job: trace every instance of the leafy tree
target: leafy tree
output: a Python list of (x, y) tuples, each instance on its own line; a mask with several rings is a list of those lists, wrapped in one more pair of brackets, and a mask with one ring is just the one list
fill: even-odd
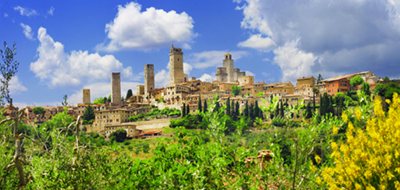
[(101, 97), (96, 99), (93, 101), (93, 104), (103, 104), (105, 99)]
[(39, 106), (40, 107), (37, 107), (33, 108), (33, 112), (35, 115), (39, 114), (43, 117), (46, 112), (47, 111), (43, 108)]
[(248, 117), (251, 117), (249, 118), (254, 119), (254, 114), (253, 116), (254, 112), (253, 109), (254, 111), (254, 105), (251, 103), (249, 107), (249, 113)]
[(280, 101), (280, 114), (281, 118), (284, 118), (284, 109), (282, 101), (282, 98)]
[(62, 102), (63, 107), (64, 106), (68, 106), (67, 98), (68, 100), (68, 98), (66, 94), (65, 94), (63, 98), (64, 100), (64, 102)]
[(344, 103), (346, 96), (344, 93), (340, 92), (339, 92), (335, 94), (335, 96), (334, 100), (336, 104), (336, 105), (338, 108), (338, 116), (339, 116), (343, 115), (341, 113), (343, 106), (344, 108)]
[(386, 76), (383, 81), (390, 81), (390, 79)]
[(110, 94), (107, 99), (107, 102), (111, 102), (111, 94)]
[(202, 112), (202, 105), (201, 102), (202, 104), (201, 100), (201, 96), (199, 93), (198, 107), (199, 112)]
[(235, 96), (239, 95), (240, 91), (241, 91), (241, 87), (235, 86), (237, 85), (232, 85), (231, 88), (233, 95)]
[(325, 116), (327, 108), (325, 96), (327, 96), (327, 95), (326, 91), (323, 95), (324, 96), (320, 95), (320, 114), (321, 116)]
[(127, 131), (123, 129), (119, 129), (111, 133), (109, 137), (112, 140), (110, 141), (123, 142), (126, 140), (127, 136)]
[(353, 87), (360, 85), (364, 82), (364, 80), (361, 76), (357, 75), (355, 76), (354, 77), (350, 79), (350, 85)]
[(185, 103), (183, 103), (182, 112), (182, 117), (184, 117), (186, 113), (186, 109), (185, 111), (186, 107)]
[(243, 112), (244, 116), (247, 117), (248, 115), (249, 110), (248, 101), (246, 101), (245, 108)]
[(370, 87), (368, 83), (364, 82), (361, 88), (361, 91), (364, 92), (365, 95), (370, 96), (371, 94)]
[(317, 85), (320, 81), (324, 80), (321, 75), (320, 73), (317, 80)]
[(379, 83), (375, 86), (374, 90), (374, 94), (377, 95), (381, 96), (385, 96), (385, 94), (388, 88), (387, 87), (389, 86), (385, 85), (384, 85), (380, 83)]
[(256, 96), (263, 96), (265, 94), (262, 92), (260, 92), (255, 95)]
[(83, 114), (83, 120), (86, 121), (84, 120), (88, 121), (96, 119), (95, 118), (94, 108), (89, 105), (87, 106), (86, 107)]
[(231, 116), (230, 114), (231, 118), (234, 118), (235, 116), (235, 104), (233, 99), (231, 102), (232, 107), (231, 108), (231, 114), (230, 112)]
[(105, 98), (104, 96), (103, 101), (104, 104), (108, 102), (108, 100), (106, 96)]
[(334, 102), (333, 101), (332, 96), (329, 95), (329, 100), (328, 109), (328, 113), (332, 113), (333, 114), (334, 113), (333, 106)]
[(190, 108), (188, 103), (186, 109), (186, 114), (184, 115), (189, 115), (190, 113)]
[(129, 99), (133, 94), (131, 89), (128, 89), (127, 94), (125, 99)]
[(259, 115), (259, 111), (258, 102), (256, 99), (255, 104), (253, 111), (254, 112), (253, 115), (254, 118), (258, 117), (262, 117)]
[(239, 108), (240, 110), (239, 101), (236, 102), (235, 111), (235, 115), (238, 116), (239, 116), (240, 113)]
[(1, 89), (0, 87), (1, 92), (0, 101), (0, 106), (3, 107), (5, 103), (5, 101), (9, 103), (11, 102), (10, 94), (9, 93), (9, 83), (11, 79), (15, 75), (18, 70), (19, 62), (18, 62), (14, 60), (14, 56), (17, 55), (15, 45), (16, 47), (16, 43), (15, 42), (12, 48), (8, 47), (6, 42), (4, 42), (4, 50), (0, 50), (0, 54), (2, 58), (3, 61), (0, 66), (0, 70), (2, 74), (3, 77), (0, 79), (2, 84)]

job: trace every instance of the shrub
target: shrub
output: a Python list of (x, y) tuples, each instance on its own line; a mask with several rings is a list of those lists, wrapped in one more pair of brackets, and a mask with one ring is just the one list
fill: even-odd
[(149, 143), (145, 143), (143, 144), (142, 145), (142, 149), (144, 153), (148, 153), (150, 149)]
[(279, 127), (285, 126), (286, 124), (286, 123), (285, 119), (280, 117), (277, 117), (273, 119), (271, 123), (273, 125)]
[(129, 151), (132, 151), (133, 150), (133, 146), (130, 145), (127, 147)]
[(111, 141), (122, 142), (124, 142), (126, 140), (127, 134), (126, 130), (122, 129), (119, 129), (115, 131), (110, 134)]

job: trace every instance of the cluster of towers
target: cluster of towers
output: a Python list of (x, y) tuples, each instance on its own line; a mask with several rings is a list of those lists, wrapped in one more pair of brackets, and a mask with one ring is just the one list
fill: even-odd
[(217, 67), (216, 80), (220, 82), (237, 82), (239, 77), (245, 76), (245, 72), (243, 70), (241, 73), (239, 68), (234, 68), (234, 66), (232, 56), (231, 54), (227, 53), (226, 55), (225, 53), (225, 58), (223, 61), (223, 67)]

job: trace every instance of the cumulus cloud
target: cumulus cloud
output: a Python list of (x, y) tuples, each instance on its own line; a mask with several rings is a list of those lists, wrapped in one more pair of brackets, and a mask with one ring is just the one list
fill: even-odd
[[(244, 17), (241, 23), (241, 27), (249, 31), (252, 35), (244, 42), (248, 42), (260, 35), (269, 38), (276, 44), (273, 51), (275, 55), (274, 62), (281, 67), (283, 80), (288, 79), (292, 76), (316, 75), (320, 73), (326, 73), (325, 78), (331, 77), (335, 74), (341, 73), (345, 74), (369, 70), (379, 76), (394, 75), (399, 69), (400, 54), (394, 52), (400, 48), (400, 20), (399, 11), (400, 5), (398, 0), (380, 1), (373, 0), (353, 1), (340, 0), (336, 1), (315, 1), (311, 0), (297, 1), (247, 0), (242, 2), (236, 1), (241, 5), (236, 9), (243, 12)], [(260, 49), (254, 42), (251, 48)], [(293, 68), (302, 68), (297, 71)]]
[(182, 63), (185, 65), (183, 65), (184, 73), (189, 75), (190, 77), (190, 72), (193, 68), (190, 64), (186, 63)]
[(160, 88), (165, 87), (170, 83), (170, 75), (169, 71), (168, 71), (164, 69), (160, 71), (155, 74), (155, 84), (156, 88)]
[(25, 16), (29, 16), (27, 17), (38, 15), (37, 11), (33, 9), (21, 7), (22, 6), (16, 6), (18, 7), (14, 7), (15, 12), (16, 11), (19, 11), (20, 13), (20, 15)]
[(183, 43), (186, 50), (190, 46), (186, 43), (191, 41), (196, 35), (193, 31), (194, 23), (193, 19), (187, 13), (183, 12), (179, 14), (174, 10), (167, 12), (161, 9), (156, 9), (153, 7), (147, 8), (145, 11), (141, 11), (141, 5), (131, 1), (124, 6), (119, 5), (117, 14), (113, 21), (107, 24), (105, 31), (109, 40), (110, 41), (96, 46), (96, 50), (115, 51), (123, 49), (131, 49), (146, 50), (163, 47), (175, 43)]
[(199, 79), (202, 81), (212, 82), (212, 81), (216, 80), (216, 79), (215, 75), (212, 76), (206, 73), (204, 73)]
[(27, 91), (28, 89), (24, 86), (23, 86), (21, 81), (19, 81), (18, 76), (14, 76), (14, 78), (13, 76), (9, 82), (9, 87), (10, 95), (18, 94), (19, 93), (23, 91)]
[(32, 40), (34, 39), (32, 30), (30, 26), (28, 25), (26, 25), (22, 23), (20, 23), (20, 25), (23, 29), (23, 33), (26, 37), (27, 38), (31, 40)]
[(239, 47), (247, 47), (257, 49), (261, 51), (266, 51), (266, 52), (270, 51), (272, 47), (276, 46), (276, 44), (271, 38), (267, 37), (263, 38), (262, 36), (261, 38), (261, 34), (256, 34), (258, 35), (253, 35), (248, 39), (246, 41), (240, 42), (238, 44)]
[(112, 55), (106, 55), (102, 56), (97, 53), (90, 54), (86, 51), (79, 50), (79, 51), (74, 50), (69, 53), (64, 52), (64, 48), (63, 44), (59, 42), (55, 42), (51, 36), (47, 34), (47, 32), (45, 28), (40, 27), (38, 31), (38, 39), (40, 43), (39, 47), (37, 48), (38, 54), (38, 60), (31, 63), (30, 70), (46, 84), (51, 88), (58, 87), (65, 87), (73, 89), (81, 89), (83, 85), (93, 82), (104, 81), (110, 80), (111, 76), (111, 72), (121, 72), (121, 79), (129, 79), (133, 76), (131, 66), (123, 68), (123, 64)]
[(8, 17), (8, 14), (6, 13), (4, 13), (4, 17)]
[(47, 13), (50, 15), (53, 15), (54, 11), (55, 10), (53, 6), (51, 6)]
[[(198, 53), (194, 53), (190, 55), (189, 56), (188, 62), (192, 64), (195, 68), (200, 69), (204, 69), (210, 67), (215, 67), (221, 65), (224, 58), (224, 55), (228, 52), (226, 51), (206, 51)], [(235, 61), (249, 54), (245, 51), (232, 51), (234, 52), (230, 52), (230, 53)]]

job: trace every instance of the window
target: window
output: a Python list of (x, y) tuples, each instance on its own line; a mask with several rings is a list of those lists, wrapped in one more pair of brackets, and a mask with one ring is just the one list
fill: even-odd
[(120, 119), (116, 119), (116, 122), (120, 121), (118, 120)]
[(109, 121), (112, 122), (112, 120)]
[(332, 84), (332, 87), (334, 87), (334, 84)]
[(330, 92), (330, 90), (327, 91)]

